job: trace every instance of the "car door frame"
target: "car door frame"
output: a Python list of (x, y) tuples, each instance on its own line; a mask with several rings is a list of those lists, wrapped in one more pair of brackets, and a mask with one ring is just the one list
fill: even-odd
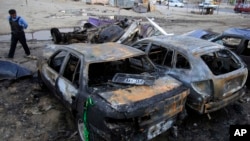
[[(54, 53), (53, 54), (47, 61), (48, 62), (44, 64), (41, 71), (42, 71), (41, 74), (42, 74), (41, 76), (45, 83), (47, 87), (51, 90), (52, 90), (53, 94), (58, 98), (60, 98), (57, 93), (56, 90), (56, 86), (55, 88), (56, 82), (62, 70), (65, 60), (66, 56), (67, 58), (68, 52), (69, 51), (60, 49), (58, 50)], [(61, 52), (63, 51), (67, 53), (66, 54), (63, 60), (59, 70), (58, 72), (50, 66), (50, 65), (52, 58), (53, 58)]]
[[(81, 84), (82, 85), (80, 80), (82, 80), (83, 64), (83, 60), (81, 55), (76, 52), (68, 52), (67, 56), (65, 59), (64, 64), (61, 69), (60, 74), (58, 77), (58, 78), (55, 85), (56, 89), (56, 92), (60, 98), (63, 102), (64, 105), (70, 110), (72, 110), (72, 106), (76, 101), (78, 98), (80, 94), (82, 88)], [(80, 63), (77, 64), (80, 65), (79, 76), (79, 86), (77, 87), (73, 84), (74, 83), (63, 76), (68, 62), (69, 62), (70, 56), (72, 53), (74, 57), (75, 55)], [(77, 71), (77, 67), (76, 66), (75, 71)]]

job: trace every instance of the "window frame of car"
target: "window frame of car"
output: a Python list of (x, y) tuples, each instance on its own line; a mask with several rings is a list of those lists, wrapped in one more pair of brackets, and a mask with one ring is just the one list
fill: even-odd
[[(166, 47), (166, 45), (163, 45), (163, 44), (151, 41), (147, 42), (148, 41), (144, 42), (140, 42), (132, 46), (143, 51), (148, 55), (149, 57), (149, 52), (150, 52), (153, 46), (158, 46), (164, 48), (168, 50), (166, 53), (169, 53), (167, 52), (172, 51), (172, 54), (170, 66), (168, 65), (163, 65), (166, 63), (162, 64), (156, 64), (158, 65), (159, 65), (171, 68), (187, 70), (190, 70), (192, 69), (192, 63), (190, 61), (189, 57), (185, 55), (185, 54), (170, 47)], [(177, 55), (179, 54), (184, 58), (186, 59), (189, 65), (189, 68), (188, 69), (186, 68), (180, 68), (176, 67), (177, 59)], [(142, 49), (142, 48), (146, 48), (143, 50)], [(164, 62), (166, 61), (165, 59)], [(157, 63), (153, 63), (155, 64)]]
[[(74, 87), (78, 89), (80, 84), (80, 74), (78, 77), (78, 83), (75, 83), (75, 75), (77, 75), (77, 70), (79, 69), (79, 72), (78, 73), (82, 74), (81, 73), (81, 62), (82, 62), (79, 56), (72, 52), (69, 52), (67, 55), (65, 62), (65, 64), (60, 76), (64, 77), (65, 79), (71, 83)], [(74, 69), (74, 72), (73, 72), (71, 80), (68, 78), (66, 78), (70, 76), (64, 76), (67, 75), (69, 74), (65, 74), (67, 70), (67, 69), (71, 69), (67, 67), (69, 67), (72, 65), (70, 64), (72, 60), (70, 59), (74, 58), (78, 59), (77, 62), (77, 63)]]
[[(72, 84), (76, 89), (80, 89), (81, 85), (80, 80), (82, 81), (84, 80), (81, 80), (82, 76), (82, 71), (80, 70), (83, 70), (83, 61), (85, 61), (81, 58), (83, 58), (81, 54), (77, 53), (77, 52), (66, 49), (60, 49), (58, 50), (49, 58), (47, 62), (48, 66), (49, 67), (55, 71), (58, 75), (58, 77), (62, 77)], [(73, 82), (65, 77), (64, 76), (64, 72), (65, 70), (71, 54), (73, 54), (73, 56), (76, 56), (80, 62), (78, 62), (79, 68), (80, 71), (78, 72), (80, 73), (79, 76), (79, 82), (78, 86), (74, 85)], [(60, 67), (60, 69), (61, 70), (57, 71), (53, 68), (52, 68), (50, 64), (52, 60), (56, 56), (61, 52), (66, 52), (66, 54), (64, 58)]]
[[(239, 44), (239, 46), (238, 44), (236, 48), (235, 48), (228, 46), (227, 46), (223, 44), (223, 46), (227, 47), (229, 49), (239, 55), (247, 56), (245, 55), (244, 55), (243, 51), (244, 51), (246, 47), (247, 49), (250, 44), (250, 39), (247, 39), (242, 36), (232, 35), (223, 35), (222, 33), (222, 35), (210, 41), (217, 43), (218, 40), (222, 40), (222, 39), (227, 37), (240, 39), (241, 40)], [(245, 43), (248, 42), (248, 46), (245, 46)]]

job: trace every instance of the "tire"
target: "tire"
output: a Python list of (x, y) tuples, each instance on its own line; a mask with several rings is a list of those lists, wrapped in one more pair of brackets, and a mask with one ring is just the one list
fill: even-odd
[[(75, 120), (75, 127), (77, 128), (78, 138), (79, 141), (86, 141), (85, 138), (84, 127), (85, 125), (83, 121), (82, 116), (77, 116)], [(94, 132), (94, 130), (89, 127), (91, 126), (86, 125), (89, 133), (88, 137), (89, 141), (104, 141), (101, 137)]]
[[(80, 96), (77, 101), (76, 107), (76, 111), (74, 116), (75, 118), (75, 126), (77, 130), (78, 136), (78, 140), (81, 141), (86, 141), (85, 138), (84, 131), (83, 133), (84, 129), (84, 124), (83, 120), (84, 108), (85, 103), (84, 98)], [(88, 130), (89, 134), (88, 136), (89, 140), (90, 141), (104, 141), (100, 136), (96, 134), (94, 130), (89, 126), (89, 124), (86, 125), (86, 126)], [(87, 118), (87, 122), (88, 124), (88, 120)]]
[(77, 131), (79, 139), (79, 141), (85, 141), (85, 135), (83, 131), (84, 131), (84, 123), (80, 116), (77, 116), (75, 120)]
[(47, 90), (47, 86), (46, 85), (43, 81), (41, 77), (41, 75), (39, 71), (38, 70), (37, 75), (38, 83), (41, 89), (43, 90)]
[(52, 38), (55, 44), (57, 44), (61, 42), (62, 40), (62, 36), (58, 28), (53, 28), (50, 30)]

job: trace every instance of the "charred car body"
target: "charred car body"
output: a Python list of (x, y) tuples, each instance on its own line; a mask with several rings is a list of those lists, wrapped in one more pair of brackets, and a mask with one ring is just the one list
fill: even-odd
[(85, 140), (87, 135), (86, 128), (90, 132), (89, 136), (90, 140), (149, 140), (169, 129), (174, 123), (178, 116), (182, 113), (189, 90), (179, 81), (170, 76), (166, 75), (156, 68), (147, 56), (140, 50), (117, 43), (91, 44), (78, 43), (69, 45), (57, 45), (65, 47), (61, 47), (46, 61), (41, 61), (38, 66), (39, 70), (39, 75), (45, 84), (52, 90), (53, 94), (59, 98), (71, 111), (76, 119), (76, 124), (81, 140)]
[(208, 113), (219, 109), (238, 99), (245, 94), (245, 83), (248, 73), (245, 65), (238, 56), (233, 53), (233, 52), (222, 46), (211, 42), (186, 36), (159, 36), (157, 37), (152, 37), (143, 39), (133, 44), (133, 47), (137, 48), (146, 52), (150, 59), (159, 67), (161, 67), (166, 70), (165, 72), (170, 75), (183, 82), (186, 86), (190, 88), (190, 94), (186, 102), (188, 106), (200, 113)]
[[(241, 58), (246, 64), (248, 68), (249, 71), (250, 69), (250, 29), (236, 28), (230, 28), (226, 30), (221, 34), (217, 34), (213, 32), (208, 32), (204, 30), (199, 30), (193, 31), (189, 33), (185, 34), (186, 35), (198, 38), (205, 39), (205, 38), (202, 37), (208, 37), (210, 38), (206, 38), (206, 40), (220, 44), (228, 48), (233, 51), (238, 55), (241, 57)], [(247, 83), (250, 84), (250, 80), (248, 75)], [(203, 36), (197, 36), (200, 32), (200, 34), (204, 33)]]

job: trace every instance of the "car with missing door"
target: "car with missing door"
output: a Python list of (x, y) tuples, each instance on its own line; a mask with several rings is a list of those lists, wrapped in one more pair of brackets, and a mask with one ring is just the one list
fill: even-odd
[(247, 78), (248, 72), (246, 65), (237, 55), (230, 50), (220, 45), (208, 41), (186, 36), (157, 36), (143, 39), (133, 44), (132, 46), (145, 52), (154, 63), (158, 67), (165, 69), (165, 73), (171, 75), (182, 82), (191, 89), (186, 104), (191, 108), (202, 114), (205, 113), (209, 113), (220, 109), (237, 100), (245, 94), (245, 83)]
[(183, 85), (183, 83), (166, 74), (154, 65), (143, 51), (118, 43), (91, 44), (77, 43), (79, 44), (61, 45), (56, 45), (57, 50), (46, 60), (40, 60), (38, 64), (38, 72), (39, 76), (43, 82), (51, 91), (71, 112), (74, 117), (80, 140), (110, 140), (114, 141), (121, 140), (149, 140), (171, 128), (177, 119), (183, 117), (186, 98), (189, 93), (189, 89)]

